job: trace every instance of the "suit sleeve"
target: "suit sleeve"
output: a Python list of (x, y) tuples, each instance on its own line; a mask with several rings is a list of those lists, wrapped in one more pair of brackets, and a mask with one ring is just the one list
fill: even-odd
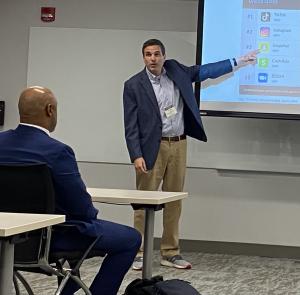
[(214, 79), (224, 75), (228, 73), (232, 72), (233, 69), (231, 63), (229, 59), (226, 60), (213, 63), (210, 63), (200, 66), (199, 73), (199, 80), (197, 81), (201, 81), (201, 82), (209, 78), (212, 79)]
[(73, 150), (69, 146), (65, 146), (59, 154), (52, 168), (53, 179), (56, 191), (56, 197), (57, 211), (61, 212), (67, 216), (67, 219), (74, 219), (86, 221), (97, 218), (98, 210), (92, 205), (91, 197), (86, 190), (86, 186), (81, 178)]
[(143, 157), (140, 142), (138, 119), (138, 109), (137, 103), (134, 92), (132, 90), (128, 82), (125, 82), (124, 86), (123, 97), (124, 118), (125, 134), (126, 141), (131, 161), (132, 163), (136, 158)]
[(192, 83), (193, 82), (201, 82), (209, 78), (214, 79), (231, 72), (233, 71), (232, 65), (229, 59), (226, 60), (213, 63), (209, 63), (204, 65), (198, 65), (190, 66), (190, 67), (177, 63), (188, 75)]

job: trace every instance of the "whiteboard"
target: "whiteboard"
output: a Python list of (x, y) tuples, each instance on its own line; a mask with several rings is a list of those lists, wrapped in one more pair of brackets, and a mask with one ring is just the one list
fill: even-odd
[[(149, 38), (159, 38), (165, 43), (167, 51), (167, 58), (174, 58), (187, 65), (195, 64), (196, 32), (177, 32), (155, 31), (63, 28), (31, 27), (30, 32), (30, 37), (28, 61), (28, 85), (41, 85), (46, 86), (53, 90), (58, 100), (58, 124), (53, 136), (58, 139), (70, 145), (74, 149), (78, 161), (118, 163), (130, 163), (125, 141), (123, 121), (123, 109), (122, 94), (124, 81), (143, 68), (141, 49), (142, 43)], [(189, 138), (188, 147), (188, 167), (194, 167), (235, 170), (245, 170), (300, 173), (300, 122), (296, 121), (226, 118), (217, 118), (205, 117), (203, 121), (209, 142), (205, 143)]]
[(166, 45), (167, 58), (175, 58), (184, 64), (191, 65), (195, 64), (196, 32), (179, 32), (157, 31), (96, 29), (62, 28), (31, 27), (30, 34), (28, 62), (27, 85), (39, 85), (48, 87), (54, 92), (58, 101), (58, 125), (52, 136), (68, 144), (74, 149), (78, 161), (120, 163), (130, 163), (129, 157), (125, 141), (123, 119), (123, 84), (130, 77), (144, 68), (141, 49), (143, 42), (151, 38), (158, 38)]

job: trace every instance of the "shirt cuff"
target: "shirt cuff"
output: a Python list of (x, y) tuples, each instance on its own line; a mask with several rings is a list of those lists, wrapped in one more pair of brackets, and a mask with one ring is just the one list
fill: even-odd
[(233, 58), (230, 60), (233, 67), (236, 67), (238, 65), (237, 62), (236, 58)]

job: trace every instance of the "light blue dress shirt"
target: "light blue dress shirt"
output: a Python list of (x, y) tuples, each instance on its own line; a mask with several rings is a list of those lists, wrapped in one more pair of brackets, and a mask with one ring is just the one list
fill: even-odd
[[(178, 88), (168, 77), (164, 68), (161, 75), (157, 76), (153, 75), (146, 67), (146, 71), (153, 88), (158, 104), (160, 111), (163, 126), (162, 129), (162, 136), (169, 136), (167, 137), (178, 136), (184, 134), (183, 104), (183, 100), (180, 96), (180, 92)], [(175, 107), (177, 112), (176, 114), (168, 118), (165, 113), (166, 108), (172, 107), (171, 106)]]

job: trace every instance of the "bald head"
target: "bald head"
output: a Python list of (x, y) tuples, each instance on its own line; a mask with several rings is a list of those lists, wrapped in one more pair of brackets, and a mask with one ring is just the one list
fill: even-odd
[(19, 101), (18, 108), (19, 106), (20, 122), (25, 123), (37, 125), (45, 128), (52, 132), (55, 128), (57, 120), (57, 102), (55, 97), (53, 93), (47, 88), (38, 86), (34, 86), (23, 90), (20, 96)]

